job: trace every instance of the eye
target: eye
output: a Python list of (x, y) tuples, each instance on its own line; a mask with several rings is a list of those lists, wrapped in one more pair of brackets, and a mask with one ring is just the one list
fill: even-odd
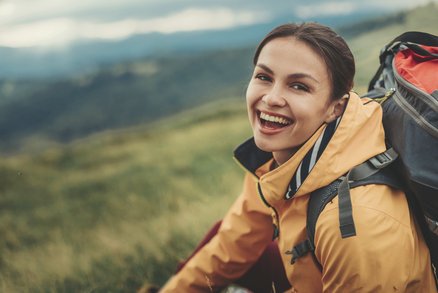
[(290, 87), (296, 90), (303, 91), (309, 92), (309, 88), (304, 84), (300, 83), (293, 83), (289, 85), (291, 86)]
[(262, 81), (270, 81), (272, 80), (269, 76), (265, 74), (260, 73), (255, 75), (255, 79), (258, 79)]

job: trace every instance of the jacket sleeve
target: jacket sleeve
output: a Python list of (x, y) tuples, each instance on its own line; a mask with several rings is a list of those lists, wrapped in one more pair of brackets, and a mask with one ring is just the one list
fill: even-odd
[(217, 234), (202, 248), (196, 254), (180, 271), (167, 282), (160, 292), (209, 292), (216, 291), (242, 276), (259, 258), (268, 244), (272, 241), (273, 229), (271, 210), (263, 204), (256, 191), (256, 185), (251, 175), (247, 174), (245, 178), (243, 192), (237, 199), (227, 213), (223, 220), (220, 228)]
[[(382, 185), (372, 185), (372, 188), (366, 187), (359, 187), (352, 190), (353, 214), (357, 236), (342, 239), (339, 231), (338, 202), (334, 201), (326, 207), (317, 223), (317, 232), (315, 236), (316, 250), (316, 255), (323, 267), (322, 276), (323, 292), (435, 292), (433, 280), (424, 280), (433, 277), (425, 272), (430, 272), (430, 260), (428, 256), (427, 248), (422, 240), (421, 235), (417, 234), (415, 224), (411, 216), (403, 193)], [(430, 291), (424, 291), (424, 283), (431, 283)], [(374, 196), (373, 203), (368, 203), (366, 194)], [(422, 283), (423, 288), (415, 287)]]

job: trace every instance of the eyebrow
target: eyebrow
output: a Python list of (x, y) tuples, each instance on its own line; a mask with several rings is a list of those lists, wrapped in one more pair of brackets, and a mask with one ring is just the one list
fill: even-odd
[[(297, 78), (295, 79), (304, 78), (308, 78), (313, 80), (318, 83), (320, 83), (319, 81), (312, 76), (308, 74), (304, 73), (293, 73), (286, 76), (289, 78)], [(258, 64), (256, 64), (256, 66), (261, 68), (270, 74), (274, 75), (274, 74), (273, 70), (268, 67), (267, 65), (260, 63)]]

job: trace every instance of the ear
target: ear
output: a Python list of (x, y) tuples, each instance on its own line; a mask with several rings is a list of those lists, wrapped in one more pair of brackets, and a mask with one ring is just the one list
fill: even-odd
[(328, 109), (327, 116), (325, 120), (326, 123), (329, 123), (333, 121), (342, 115), (346, 107), (349, 96), (349, 94), (345, 94), (341, 99), (338, 99), (334, 101), (332, 101)]

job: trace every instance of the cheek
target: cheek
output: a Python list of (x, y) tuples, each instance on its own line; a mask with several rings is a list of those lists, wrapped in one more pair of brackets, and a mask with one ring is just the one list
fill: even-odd
[(254, 85), (251, 83), (253, 82), (249, 82), (249, 83), (246, 90), (246, 98), (247, 102), (250, 100), (253, 95), (254, 89)]
[(257, 102), (257, 95), (256, 97), (257, 92), (254, 86), (250, 83), (246, 91), (246, 102), (248, 110)]
[(247, 113), (249, 120), (250, 124), (253, 125), (254, 123), (254, 114), (253, 107), (254, 103), (253, 100), (252, 89), (251, 84), (249, 84), (246, 91), (246, 103)]
[(315, 131), (323, 124), (326, 118), (327, 114), (327, 108), (317, 104), (308, 104), (304, 105), (295, 105), (295, 109), (294, 113), (296, 121), (303, 131), (311, 133)]
[(304, 115), (303, 116), (309, 117), (316, 120), (317, 121), (321, 119), (322, 121), (329, 111), (330, 107), (330, 105), (326, 100), (321, 98), (321, 95), (316, 95), (313, 99), (309, 99), (304, 101), (303, 103), (298, 106), (302, 107), (300, 112)]

